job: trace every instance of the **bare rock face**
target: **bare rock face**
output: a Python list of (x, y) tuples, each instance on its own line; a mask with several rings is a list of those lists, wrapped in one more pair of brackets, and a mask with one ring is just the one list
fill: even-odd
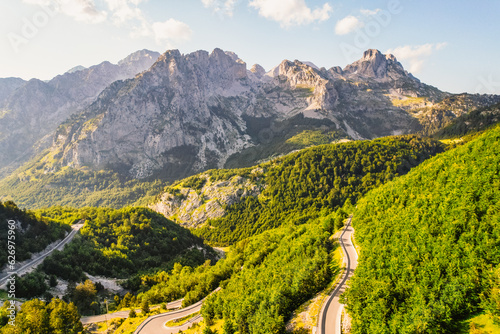
[[(211, 182), (209, 174), (203, 174), (197, 177), (205, 179), (205, 183), (201, 189), (194, 189), (180, 185), (176, 186), (172, 189), (162, 195), (160, 201), (151, 206), (152, 209), (162, 214), (168, 218), (173, 219), (185, 227), (199, 227), (206, 223), (208, 219), (220, 218), (226, 214), (224, 208), (239, 202), (248, 196), (258, 196), (262, 190), (262, 186), (252, 183), (249, 179), (236, 175), (226, 180), (222, 180)], [(251, 172), (256, 175), (262, 174), (263, 170), (256, 168)]]
[(343, 71), (346, 76), (352, 76), (379, 79), (385, 79), (390, 78), (388, 74), (393, 74), (393, 76), (398, 76), (403, 77), (408, 75), (404, 70), (402, 66), (393, 55), (383, 55), (379, 50), (370, 49), (365, 51), (363, 57), (359, 60), (347, 66)]
[(2, 158), (0, 162), (0, 169), (10, 165), (14, 167), (27, 160), (35, 150), (35, 146), (42, 150), (51, 144), (51, 140), (40, 141), (46, 136), (52, 134), (59, 124), (71, 115), (80, 111), (89, 104), (112, 82), (133, 77), (138, 73), (147, 69), (158, 59), (159, 53), (143, 50), (135, 53), (122, 60), (116, 65), (106, 62), (90, 67), (67, 72), (63, 75), (59, 75), (47, 82), (35, 79), (26, 82), (17, 80), (10, 87), (16, 88), (9, 90), (3, 89), (2, 84), (6, 79), (0, 79), (0, 114), (4, 114), (0, 119), (0, 154)]
[[(9, 96), (17, 89), (26, 83), (26, 81), (20, 78), (16, 78), (13, 77), (9, 78), (0, 78), (0, 105), (2, 105)], [(1, 120), (1, 115), (0, 118)]]
[(255, 75), (257, 79), (261, 79), (262, 77), (266, 72), (264, 68), (260, 65), (259, 64), (255, 64), (251, 67), (250, 72), (251, 72)]
[(272, 84), (287, 88), (303, 90), (307, 97), (305, 102), (307, 103), (306, 109), (334, 109), (336, 103), (338, 98), (338, 94), (332, 82), (322, 75), (320, 71), (315, 68), (296, 60), (293, 62), (285, 60), (279, 66), (272, 70), (271, 75), (274, 79)]
[[(89, 119), (83, 124), (74, 124), (63, 137), (64, 144), (59, 137), (55, 142), (63, 145), (64, 154), (63, 163), (75, 166), (112, 166), (127, 170), (130, 175), (139, 178), (150, 176), (155, 171), (161, 169), (176, 169), (178, 164), (188, 164), (182, 169), (197, 170), (214, 167), (221, 167), (227, 157), (248, 145), (250, 137), (244, 135), (245, 123), (241, 120), (242, 108), (232, 97), (244, 93), (250, 88), (245, 64), (216, 48), (210, 55), (203, 50), (184, 56), (176, 50), (166, 52), (161, 56), (150, 70), (139, 75), (134, 79), (118, 83), (108, 88), (89, 109)], [(67, 135), (72, 138), (66, 145)]]

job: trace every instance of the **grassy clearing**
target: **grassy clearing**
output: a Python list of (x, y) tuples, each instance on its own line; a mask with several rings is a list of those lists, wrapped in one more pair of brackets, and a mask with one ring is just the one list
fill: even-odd
[(173, 327), (180, 326), (184, 324), (191, 319), (196, 316), (199, 315), (199, 311), (195, 313), (191, 314), (181, 318), (173, 320), (170, 321), (165, 324), (166, 327)]
[(116, 334), (132, 334), (135, 330), (147, 317), (148, 316), (143, 317), (128, 318), (123, 321), (123, 323), (113, 332)]
[(419, 104), (424, 104), (428, 101), (426, 97), (405, 97), (407, 98), (399, 99), (392, 99), (391, 101), (394, 107), (404, 107)]
[(341, 134), (337, 131), (333, 131), (327, 132), (319, 130), (305, 130), (286, 140), (286, 143), (294, 145), (298, 148), (303, 148), (317, 145), (328, 144), (343, 139)]
[(441, 139), (440, 142), (442, 142), (444, 144), (448, 145), (452, 144), (461, 143), (463, 142), (463, 138), (455, 138), (451, 139)]
[[(201, 321), (201, 322), (194, 324), (193, 325), (193, 326), (186, 330), (182, 331), (182, 334), (202, 334), (203, 330), (206, 326), (205, 321)], [(224, 323), (224, 321), (220, 319), (214, 319), (214, 324), (210, 327), (212, 331), (217, 331), (217, 333), (222, 333), (222, 327)]]
[(313, 95), (315, 90), (316, 89), (312, 86), (306, 85), (296, 85), (295, 90), (295, 91), (299, 93), (299, 97), (308, 97)]
[(461, 328), (462, 328), (458, 334), (500, 334), (500, 324), (494, 322), (493, 318), (489, 314), (481, 313), (473, 316), (461, 322)]

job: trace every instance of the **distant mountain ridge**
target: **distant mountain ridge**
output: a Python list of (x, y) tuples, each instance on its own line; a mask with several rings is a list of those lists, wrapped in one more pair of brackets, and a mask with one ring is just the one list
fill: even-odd
[(121, 61), (116, 65), (108, 62), (75, 71), (69, 71), (46, 82), (36, 79), (26, 81), (16, 78), (0, 79), (0, 153), (2, 157), (0, 164), (0, 170), (10, 164), (18, 165), (29, 158), (37, 149), (46, 147), (51, 144), (50, 137), (43, 142), (39, 142), (43, 137), (52, 133), (60, 123), (72, 114), (81, 110), (93, 101), (108, 85), (117, 80), (128, 79), (149, 68), (158, 57), (159, 53), (141, 49)]

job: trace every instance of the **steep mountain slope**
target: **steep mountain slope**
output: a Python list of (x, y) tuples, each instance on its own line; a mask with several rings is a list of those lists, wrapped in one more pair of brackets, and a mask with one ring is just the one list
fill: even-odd
[(189, 231), (151, 210), (144, 208), (129, 208), (117, 210), (102, 208), (92, 208), (80, 209), (78, 212), (85, 221), (85, 225), (80, 231), (81, 236), (77, 237), (63, 251), (55, 253), (44, 260), (40, 268), (45, 274), (52, 274), (62, 278), (77, 282), (84, 278), (86, 273), (111, 277), (128, 278), (142, 272), (148, 272), (160, 269), (170, 270), (175, 262), (181, 262), (191, 265), (200, 265), (207, 259), (215, 259), (215, 254), (208, 246), (204, 246), (201, 239), (193, 235)]
[(343, 206), (346, 201), (354, 204), (362, 194), (398, 175), (402, 175), (426, 159), (442, 151), (443, 147), (439, 142), (423, 139), (416, 136), (399, 136), (367, 141), (360, 141), (331, 145), (324, 145), (307, 149), (252, 168), (231, 170), (213, 170), (181, 181), (166, 189), (166, 193), (161, 196), (161, 201), (151, 207), (185, 226), (200, 228), (193, 231), (212, 243), (226, 245), (278, 226), (287, 221), (302, 223), (318, 215), (321, 210), (331, 211)]
[(231, 332), (263, 334), (270, 333), (285, 333), (285, 323), (293, 311), (319, 291), (325, 288), (332, 276), (338, 273), (339, 265), (334, 258), (332, 251), (337, 242), (329, 240), (330, 233), (322, 228), (320, 219), (305, 225), (284, 227), (263, 233), (263, 234), (238, 243), (233, 250), (246, 253), (256, 246), (254, 251), (255, 255), (237, 271), (232, 276), (230, 280), (224, 282), (223, 289), (216, 294), (209, 296), (203, 306), (202, 313), (205, 320), (209, 322), (215, 319), (223, 319), (226, 328), (232, 328)]
[[(32, 153), (51, 144), (50, 137), (43, 142), (37, 142), (54, 131), (60, 123), (92, 102), (108, 85), (117, 80), (128, 79), (149, 68), (160, 55), (155, 52), (143, 50), (132, 54), (115, 65), (107, 62), (78, 71), (70, 72), (58, 76), (47, 82), (36, 79), (32, 79), (21, 85), (16, 80), (17, 88), (4, 97), (0, 96), (0, 151), (2, 158), (0, 165), (0, 171), (7, 166), (10, 168), (2, 170), (4, 174), (30, 157)], [(7, 90), (0, 89), (1, 94)]]
[(40, 164), (29, 164), (24, 168), (20, 168), (12, 175), (0, 181), (0, 200), (15, 200), (20, 206), (35, 209), (59, 205), (77, 207), (95, 206), (117, 208), (133, 204), (138, 205), (146, 205), (150, 202), (148, 198), (153, 198), (167, 185), (161, 181), (130, 180), (115, 172), (107, 171), (94, 171), (66, 168), (56, 173), (41, 173)]
[(497, 95), (464, 94), (450, 95), (437, 103), (430, 103), (427, 98), (406, 98), (399, 100), (392, 100), (393, 104), (397, 105), (408, 112), (408, 113), (420, 121), (421, 127), (420, 133), (426, 135), (431, 135), (449, 124), (458, 117), (466, 115), (480, 109), (486, 108), (497, 103), (499, 99)]
[(486, 129), (499, 122), (500, 122), (500, 104), (497, 104), (485, 107), (474, 110), (455, 119), (451, 123), (434, 134), (433, 135), (434, 138), (441, 138), (441, 139), (462, 137), (466, 135), (475, 133)]
[[(12, 202), (0, 203), (0, 270), (7, 263), (9, 252), (12, 248), (7, 246), (15, 245), (15, 262), (20, 262), (29, 259), (32, 254), (44, 250), (46, 246), (55, 241), (64, 238), (65, 234), (71, 230), (70, 226), (51, 219), (42, 217), (30, 211), (25, 211), (21, 210)], [(8, 243), (9, 239), (12, 242)], [(9, 221), (13, 224), (8, 223)]]
[[(16, 78), (12, 77), (10, 78), (0, 78), (0, 105), (3, 105), (5, 101), (15, 90), (21, 86), (26, 83), (26, 81), (20, 78)], [(0, 120), (3, 116), (2, 113), (1, 115), (0, 113)]]
[(493, 271), (500, 266), (500, 185), (499, 181), (500, 163), (500, 127), (498, 126), (470, 142), (433, 158), (413, 169), (410, 173), (374, 190), (358, 202), (353, 221), (356, 232), (356, 240), (361, 247), (360, 261), (350, 287), (345, 296), (348, 311), (353, 318), (353, 333), (456, 333), (459, 319), (481, 308), (485, 307), (499, 314), (497, 299), (498, 283)]
[(244, 135), (244, 123), (241, 118), (243, 110), (238, 107), (238, 97), (233, 97), (250, 89), (249, 80), (246, 76), (245, 65), (236, 61), (219, 49), (210, 54), (202, 51), (185, 56), (176, 51), (169, 51), (161, 57), (150, 70), (129, 81), (116, 83), (108, 88), (90, 108), (78, 120), (58, 129), (55, 145), (59, 145), (62, 154), (61, 161), (62, 165), (102, 167), (111, 166), (118, 170), (129, 171), (134, 177), (143, 178), (161, 169), (169, 176), (176, 176), (181, 171), (187, 169), (199, 170), (208, 167), (217, 167), (221, 160), (248, 145), (249, 137)]

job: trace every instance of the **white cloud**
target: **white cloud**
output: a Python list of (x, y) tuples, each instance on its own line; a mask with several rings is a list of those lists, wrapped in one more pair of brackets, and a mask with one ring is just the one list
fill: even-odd
[(372, 16), (377, 14), (382, 10), (378, 8), (373, 10), (366, 9), (362, 9), (360, 10), (361, 14), (365, 15), (366, 16)]
[(345, 35), (355, 31), (365, 26), (365, 21), (368, 21), (369, 19), (373, 19), (372, 17), (379, 14), (382, 10), (377, 8), (373, 10), (365, 9), (361, 9), (360, 12), (363, 16), (358, 16), (350, 15), (340, 20), (336, 23), (335, 30), (336, 35)]
[(350, 15), (340, 20), (336, 23), (335, 29), (335, 33), (338, 35), (343, 35), (348, 34), (364, 26), (364, 23), (357, 18), (357, 17)]
[(105, 11), (100, 11), (96, 8), (95, 3), (91, 0), (22, 0), (26, 3), (50, 7), (57, 12), (59, 12), (71, 17), (77, 21), (89, 23), (99, 23), (105, 20), (107, 15)]
[(141, 10), (137, 6), (142, 0), (104, 0), (110, 10), (112, 19), (114, 24), (119, 25), (125, 22), (132, 20), (138, 20), (140, 21), (145, 20), (144, 16)]
[(176, 43), (185, 41), (190, 39), (192, 34), (192, 29), (185, 23), (174, 19), (170, 19), (164, 22), (156, 22), (152, 24), (152, 31), (154, 35), (155, 39), (158, 44), (165, 43), (169, 48), (172, 42)]
[(395, 55), (398, 60), (407, 60), (410, 66), (409, 71), (412, 73), (417, 73), (421, 71), (425, 62), (426, 58), (432, 55), (435, 51), (443, 49), (448, 44), (445, 42), (441, 43), (436, 43), (438, 44), (429, 43), (421, 45), (412, 46), (410, 45), (400, 46), (386, 51), (387, 54), (391, 53)]
[(258, 10), (260, 15), (268, 19), (279, 22), (282, 27), (288, 27), (294, 25), (300, 25), (309, 24), (315, 21), (324, 21), (329, 19), (333, 8), (326, 2), (321, 8), (317, 8), (313, 10), (306, 5), (305, 0), (253, 0), (248, 4), (252, 7)]
[[(171, 18), (163, 22), (149, 22), (138, 5), (143, 2), (148, 0), (102, 0), (101, 3), (107, 5), (107, 11), (97, 9), (94, 0), (23, 0), (23, 2), (36, 5), (47, 6), (58, 12), (62, 13), (71, 17), (76, 20), (91, 23), (97, 23), (102, 22), (107, 18), (111, 18), (111, 23), (117, 26), (126, 26), (130, 31), (130, 37), (145, 37), (154, 38), (159, 45), (171, 47), (174, 43), (178, 43), (190, 39), (192, 32), (191, 28), (187, 24)], [(223, 8), (232, 10), (235, 0), (226, 0), (223, 5)], [(217, 2), (217, 0), (202, 0), (204, 3)]]
[(440, 50), (447, 46), (448, 43), (447, 42), (444, 42), (436, 44), (436, 50)]
[(211, 9), (216, 13), (227, 16), (232, 17), (234, 10), (235, 5), (237, 0), (201, 0), (205, 8), (209, 8)]

